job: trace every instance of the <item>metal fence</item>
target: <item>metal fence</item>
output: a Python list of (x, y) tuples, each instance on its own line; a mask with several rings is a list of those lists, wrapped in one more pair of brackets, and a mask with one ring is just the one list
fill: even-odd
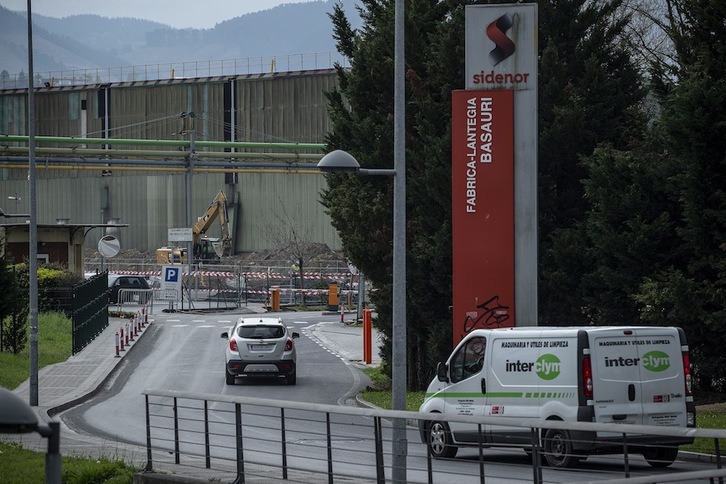
[[(608, 431), (619, 454), (608, 456), (609, 462), (597, 465), (597, 482), (614, 483), (709, 481), (722, 483), (726, 473), (722, 466), (719, 439), (726, 439), (726, 430), (620, 425), (616, 426), (590, 423), (506, 418), (507, 427), (517, 427), (531, 437), (527, 458), (521, 446), (497, 449), (497, 457), (485, 455), (483, 447), (474, 448), (461, 459), (433, 459), (427, 446), (417, 438), (416, 424), (419, 420), (467, 423), (479, 431), (479, 442), (486, 442), (485, 427), (495, 429), (503, 424), (502, 417), (444, 417), (440, 414), (389, 411), (380, 409), (323, 405), (224, 395), (213, 395), (161, 390), (145, 390), (146, 409), (147, 470), (236, 482), (270, 482), (280, 480), (291, 482), (391, 482), (393, 460), (390, 421), (403, 418), (409, 425), (406, 458), (406, 483), (494, 482), (559, 482), (572, 470), (543, 467), (539, 463), (547, 450), (541, 446), (539, 436), (549, 429), (562, 429), (582, 435)], [(644, 451), (643, 435), (653, 436), (650, 441), (655, 442), (664, 437), (703, 437), (714, 441), (713, 463), (701, 464), (694, 470), (651, 468), (634, 455), (632, 441), (639, 441), (638, 451)], [(519, 474), (513, 473), (508, 466), (496, 465), (498, 460), (519, 466)], [(567, 482), (579, 482), (569, 476)], [(657, 449), (657, 444), (645, 445)]]
[(108, 281), (107, 274), (105, 272), (92, 277), (73, 287), (72, 292), (72, 309), (71, 313), (72, 325), (72, 355), (78, 353), (104, 330), (109, 325), (107, 308), (108, 300)]
[[(264, 303), (268, 301), (272, 288), (278, 288), (280, 292), (280, 304), (285, 305), (306, 305), (310, 306), (327, 305), (330, 284), (335, 282), (342, 303), (350, 308), (358, 306), (358, 275), (351, 273), (347, 265), (338, 261), (333, 261), (327, 264), (310, 266), (305, 269), (301, 285), (299, 272), (290, 268), (290, 264), (272, 263), (268, 265), (246, 264), (227, 265), (223, 264), (194, 264), (190, 273), (187, 265), (182, 265), (183, 277), (183, 299), (187, 308), (200, 309), (222, 309), (242, 306), (248, 303)], [(132, 260), (107, 262), (88, 260), (84, 263), (88, 272), (106, 270), (114, 274), (131, 274), (144, 276), (154, 290), (154, 300), (163, 304), (166, 294), (161, 292), (160, 269), (156, 263)], [(129, 294), (129, 300), (123, 302), (134, 304), (133, 295)]]

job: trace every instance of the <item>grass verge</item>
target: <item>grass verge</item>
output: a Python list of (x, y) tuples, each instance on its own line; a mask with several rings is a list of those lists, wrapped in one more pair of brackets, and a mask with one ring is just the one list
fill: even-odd
[[(62, 313), (53, 312), (40, 314), (38, 318), (38, 364), (39, 368), (67, 360), (72, 355), (72, 322)], [(17, 354), (0, 352), (0, 386), (9, 389), (13, 389), (29, 378), (29, 352), (30, 342), (28, 341), (23, 351)]]
[[(105, 458), (97, 459), (62, 456), (61, 463), (62, 483), (67, 484), (85, 484), (89, 483), (108, 484), (129, 484), (133, 482), (133, 475), (140, 470), (132, 467), (121, 461), (112, 460)], [(19, 443), (8, 443), (0, 442), (0, 466), (3, 482), (31, 483), (45, 483), (45, 454), (25, 449)]]
[[(722, 429), (726, 429), (726, 403), (697, 406), (696, 413), (697, 428)], [(693, 444), (682, 446), (679, 448), (685, 451), (710, 454), (715, 454), (715, 443), (713, 439), (696, 438)], [(720, 451), (723, 453), (726, 448), (725, 442), (720, 441)]]
[[(129, 484), (133, 482), (133, 476), (138, 470), (123, 462), (104, 458), (99, 459), (67, 456), (62, 456), (61, 461), (62, 482), (66, 484), (85, 484), (89, 483), (108, 484)], [(38, 364), (40, 368), (67, 360), (72, 355), (72, 322), (63, 313), (39, 313), (38, 322)], [(0, 468), (2, 472), (2, 482), (45, 483), (45, 453), (26, 449), (16, 442), (0, 442)], [(24, 350), (17, 354), (0, 352), (0, 386), (10, 389), (14, 389), (29, 377), (29, 341)]]

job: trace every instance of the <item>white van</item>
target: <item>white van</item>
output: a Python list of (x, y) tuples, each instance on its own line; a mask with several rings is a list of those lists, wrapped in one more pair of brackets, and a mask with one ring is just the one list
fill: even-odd
[[(682, 329), (671, 327), (594, 327), (528, 327), (473, 330), (460, 342), (446, 362), (438, 364), (436, 377), (429, 386), (420, 412), (494, 417), (502, 419), (502, 426), (481, 425), (483, 446), (515, 445), (532, 448), (529, 428), (506, 427), (506, 418), (519, 418), (662, 426), (695, 427), (695, 406), (691, 390), (691, 377), (687, 342)], [(571, 432), (551, 428), (541, 436), (546, 461), (552, 467), (568, 467), (592, 453), (622, 453), (622, 433)], [(439, 458), (454, 457), (459, 447), (480, 445), (477, 425), (438, 421), (420, 421), (421, 442), (427, 443), (433, 456)], [(627, 438), (632, 452), (641, 453), (652, 466), (668, 466), (676, 459), (679, 444), (691, 443), (693, 439), (633, 435)]]

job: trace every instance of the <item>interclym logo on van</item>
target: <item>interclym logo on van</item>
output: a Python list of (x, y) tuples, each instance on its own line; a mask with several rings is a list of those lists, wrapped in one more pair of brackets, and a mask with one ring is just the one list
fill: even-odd
[(667, 370), (671, 365), (671, 360), (669, 355), (662, 351), (655, 350), (646, 353), (640, 358), (627, 358), (622, 356), (618, 357), (605, 357), (605, 366), (609, 368), (622, 367), (633, 367), (642, 364), (644, 369), (654, 372), (661, 372)]
[(544, 380), (551, 380), (559, 376), (561, 363), (560, 359), (556, 356), (552, 354), (542, 354), (537, 360), (535, 364), (535, 370), (537, 375)]
[(662, 351), (651, 351), (643, 355), (643, 367), (650, 371), (657, 372), (661, 372), (666, 370), (671, 366), (670, 358), (668, 354)]
[(555, 354), (543, 354), (534, 362), (523, 362), (520, 360), (514, 361), (506, 360), (505, 365), (505, 371), (510, 372), (530, 372), (534, 371), (538, 377), (544, 380), (552, 380), (559, 376), (561, 369), (561, 361)]

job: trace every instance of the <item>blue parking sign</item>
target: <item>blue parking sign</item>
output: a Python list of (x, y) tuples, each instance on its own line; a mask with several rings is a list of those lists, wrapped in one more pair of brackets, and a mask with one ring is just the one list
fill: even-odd
[(175, 283), (179, 281), (179, 277), (180, 269), (173, 267), (165, 267), (164, 278), (164, 282)]

